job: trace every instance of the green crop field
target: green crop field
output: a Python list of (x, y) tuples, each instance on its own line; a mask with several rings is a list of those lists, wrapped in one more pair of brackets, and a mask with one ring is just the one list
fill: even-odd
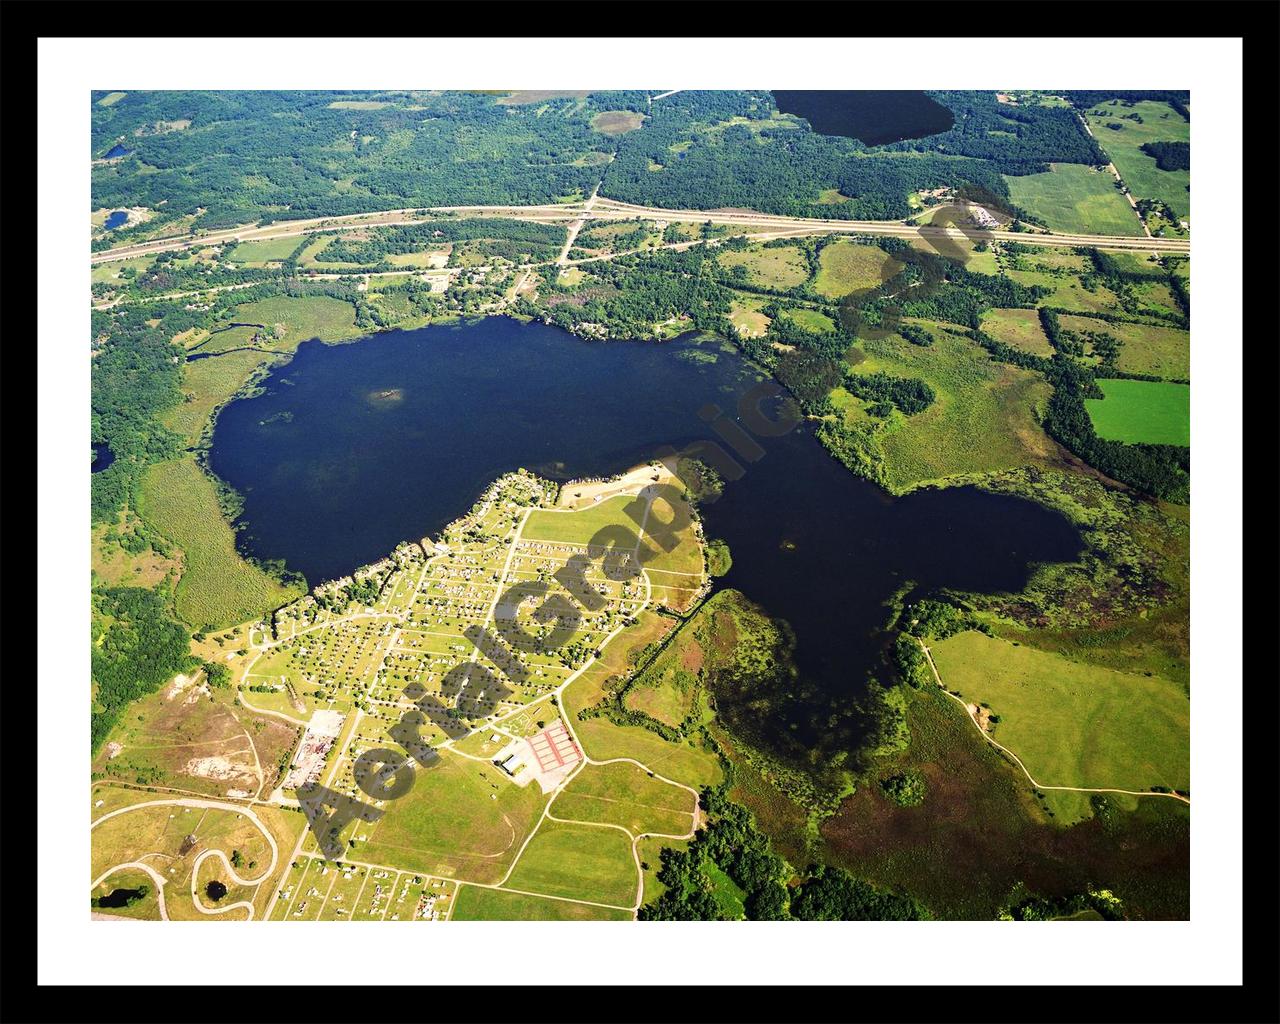
[(1190, 442), (1190, 386), (1172, 383), (1113, 379), (1097, 381), (1106, 396), (1102, 399), (1086, 399), (1085, 404), (1097, 435), (1105, 439), (1125, 442), (1188, 446)]
[(261, 264), (272, 261), (284, 261), (306, 240), (295, 236), (240, 242), (226, 258), (230, 263)]
[(809, 276), (809, 264), (800, 248), (790, 246), (770, 248), (756, 246), (748, 249), (731, 251), (721, 251), (717, 258), (721, 266), (727, 270), (737, 266), (745, 266), (748, 282), (756, 285), (780, 289), (788, 289), (802, 284)]
[(633, 764), (620, 762), (603, 765), (586, 765), (554, 799), (551, 812), (557, 818), (622, 826), (634, 835), (649, 833), (678, 836), (691, 832), (696, 798), (689, 791), (652, 777), (643, 769)]
[(627, 908), (635, 903), (639, 876), (631, 851), (631, 841), (625, 833), (616, 828), (545, 821), (524, 850), (506, 884), (510, 888)]
[(860, 244), (843, 239), (832, 242), (823, 249), (819, 257), (819, 270), (814, 283), (814, 290), (828, 298), (840, 298), (853, 292), (872, 289), (891, 278), (901, 270), (902, 265), (879, 247)]
[(1122, 342), (1117, 364), (1122, 371), (1180, 380), (1190, 379), (1190, 343), (1189, 332), (1180, 328), (1134, 323), (1108, 323), (1088, 318), (1062, 315), (1059, 324), (1069, 330), (1102, 332), (1112, 335)]
[[(1098, 142), (1112, 159), (1135, 198), (1151, 198), (1165, 201), (1180, 218), (1189, 218), (1190, 203), (1189, 182), (1190, 172), (1186, 170), (1169, 171), (1160, 169), (1156, 160), (1140, 148), (1146, 142), (1189, 142), (1190, 124), (1165, 102), (1146, 101), (1125, 105), (1116, 100), (1096, 105), (1085, 116)], [(1124, 116), (1134, 114), (1142, 119), (1141, 124)], [(1120, 125), (1117, 130), (1108, 125)]]
[(995, 339), (1023, 351), (1036, 355), (1050, 357), (1055, 353), (1041, 326), (1038, 310), (1033, 309), (992, 309), (982, 316), (981, 330)]
[(352, 857), (425, 873), (489, 883), (499, 881), (539, 817), (545, 801), (537, 786), (516, 787), (495, 767), (444, 753), (433, 767), (416, 771), (413, 788), (404, 797), (387, 803), (385, 816), (373, 825), (367, 842), (357, 844)]
[(1046, 223), (1051, 230), (1072, 233), (1127, 235), (1142, 235), (1143, 231), (1136, 213), (1118, 189), (1111, 172), (1077, 164), (1051, 164), (1048, 172), (1022, 176), (1004, 176), (1013, 203)]
[(213, 483), (190, 456), (150, 466), (143, 476), (139, 487), (137, 512), (149, 527), (182, 549), (184, 568), (174, 597), (177, 614), (192, 625), (218, 628), (256, 618), (294, 599), (302, 590), (297, 587), (286, 587), (255, 566), (245, 561), (236, 551), (234, 533), (223, 518)]
[(450, 921), (525, 921), (632, 920), (633, 914), (627, 910), (609, 908), (502, 890), (463, 885), (455, 899), (454, 908), (450, 916)]
[(969, 339), (949, 334), (941, 324), (926, 323), (935, 336), (935, 344), (923, 349), (895, 337), (864, 342), (867, 358), (857, 366), (860, 373), (883, 371), (895, 376), (924, 379), (934, 390), (936, 399), (926, 410), (909, 417), (895, 411), (882, 431), (875, 436), (886, 460), (886, 485), (895, 492), (958, 474), (993, 471), (1052, 459), (1056, 448), (1035, 419), (1033, 410), (1049, 399), (1050, 386), (1036, 373), (991, 361), (985, 352)]
[[(1036, 780), (1046, 786), (1071, 786), (1142, 791), (1156, 785), (1187, 792), (1190, 783), (1189, 700), (1181, 685), (1156, 676), (1136, 675), (1073, 662), (1061, 656), (968, 631), (934, 644), (932, 652), (944, 685), (970, 703), (985, 703), (999, 718), (993, 738), (1016, 754)], [(1088, 814), (1087, 794), (1053, 795), (1046, 793), (1059, 818)]]

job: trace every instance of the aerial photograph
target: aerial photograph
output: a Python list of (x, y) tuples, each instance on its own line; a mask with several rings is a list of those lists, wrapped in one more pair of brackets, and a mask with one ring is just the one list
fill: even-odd
[(91, 172), (87, 298), (65, 266), (63, 302), (90, 306), (91, 437), (77, 432), (74, 468), (92, 499), (61, 543), (92, 550), (89, 594), (72, 577), (60, 601), (91, 606), (90, 672), (62, 680), (59, 701), (90, 728), (87, 832), (89, 871), (89, 920), (300, 922), (1190, 921), (1191, 915), (1191, 90), (1057, 89), (946, 90), (82, 90)]

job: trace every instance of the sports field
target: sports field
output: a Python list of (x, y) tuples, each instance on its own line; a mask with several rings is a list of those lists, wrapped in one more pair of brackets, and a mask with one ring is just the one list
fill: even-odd
[(1050, 164), (1051, 171), (1023, 176), (1004, 176), (1013, 203), (1042, 220), (1054, 231), (1094, 234), (1139, 235), (1143, 233), (1136, 213), (1118, 189), (1111, 172), (1077, 164)]
[(1096, 433), (1103, 439), (1125, 442), (1190, 446), (1190, 386), (1175, 383), (1117, 379), (1098, 380), (1105, 399), (1085, 399), (1085, 404)]
[(1186, 792), (1190, 783), (1189, 724), (1191, 704), (1181, 685), (1159, 677), (1134, 674), (1073, 662), (1055, 654), (966, 631), (934, 644), (931, 651), (944, 685), (970, 703), (985, 704), (999, 719), (992, 737), (1019, 757), (1033, 777), (1044, 785), (1144, 791), (1155, 785)]

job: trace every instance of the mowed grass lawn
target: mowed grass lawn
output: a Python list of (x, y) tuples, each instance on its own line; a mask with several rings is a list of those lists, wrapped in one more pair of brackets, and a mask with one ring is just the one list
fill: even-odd
[[(606, 527), (623, 526), (639, 538), (639, 521), (626, 513), (626, 508), (642, 500), (635, 496), (619, 495), (582, 509), (569, 511), (535, 509), (529, 515), (521, 535), (522, 540), (560, 542), (586, 545), (598, 531)], [(636, 505), (636, 509), (643, 509), (643, 505)]]
[(1062, 328), (1077, 331), (1091, 331), (1111, 334), (1123, 343), (1116, 364), (1125, 372), (1152, 375), (1186, 381), (1190, 376), (1190, 340), (1188, 331), (1180, 328), (1134, 323), (1106, 323), (1088, 318), (1064, 315), (1059, 318)]
[(223, 517), (213, 483), (189, 455), (180, 459), (151, 465), (143, 475), (139, 489), (137, 512), (147, 525), (182, 549), (184, 568), (176, 589), (175, 608), (181, 618), (195, 627), (219, 628), (256, 618), (301, 595), (302, 587), (287, 587), (241, 557), (236, 551), (234, 533)]
[(371, 828), (368, 842), (358, 843), (352, 857), (405, 869), (487, 883), (499, 882), (537, 821), (545, 802), (537, 784), (520, 787), (509, 782), (497, 766), (461, 758), (446, 752), (433, 767), (416, 770), (413, 788), (403, 797), (386, 803), (386, 815)]
[(1077, 164), (1050, 164), (1051, 171), (1023, 176), (1003, 176), (1014, 204), (1041, 219), (1054, 231), (1091, 234), (1139, 235), (1143, 233), (1136, 213), (1118, 189), (1111, 172)]
[(562, 823), (548, 820), (544, 822), (522, 853), (510, 877), (504, 884), (516, 889), (627, 908), (634, 904), (640, 879), (639, 872), (632, 855), (631, 840), (622, 830), (608, 827)]
[(814, 290), (828, 298), (837, 299), (856, 291), (872, 289), (896, 275), (903, 268), (900, 263), (879, 247), (860, 244), (846, 240), (837, 240), (824, 247), (819, 256), (819, 271), (814, 283)]
[(1143, 791), (1157, 785), (1188, 792), (1190, 783), (1189, 699), (1180, 684), (1155, 676), (1137, 675), (1070, 661), (1058, 655), (967, 631), (933, 645), (932, 652), (944, 685), (971, 703), (986, 703), (999, 718), (993, 737), (1019, 757), (1033, 777), (1044, 785)]
[(1086, 408), (1098, 436), (1104, 439), (1125, 442), (1190, 446), (1189, 386), (1175, 383), (1116, 379), (1104, 379), (1097, 381), (1105, 396), (1101, 399), (1085, 399)]
[[(1050, 385), (1033, 372), (994, 362), (971, 340), (951, 334), (941, 324), (926, 322), (924, 326), (936, 336), (934, 346), (918, 347), (896, 337), (864, 342), (867, 358), (856, 367), (858, 373), (886, 372), (895, 376), (922, 379), (935, 391), (935, 401), (925, 410), (909, 417), (895, 411), (877, 440), (885, 457), (888, 487), (900, 492), (923, 483), (961, 474), (992, 471), (1043, 462), (1054, 457), (1055, 447), (1035, 418), (1033, 410), (1049, 401)], [(845, 413), (850, 422), (855, 418), (851, 410)]]
[(745, 250), (721, 251), (717, 257), (721, 267), (730, 270), (737, 265), (745, 268), (748, 282), (756, 285), (782, 289), (797, 287), (809, 278), (809, 266), (804, 254), (798, 247), (790, 246), (769, 248), (754, 246)]
[(635, 835), (646, 833), (681, 836), (691, 832), (696, 798), (689, 791), (652, 776), (636, 765), (623, 762), (601, 765), (590, 764), (583, 768), (556, 797), (550, 812), (557, 818), (619, 825)]
[(608, 908), (513, 892), (463, 885), (455, 898), (454, 908), (450, 916), (450, 921), (527, 921), (631, 920), (633, 916), (629, 910)]
[(982, 330), (993, 338), (1022, 351), (1041, 356), (1050, 357), (1055, 353), (1041, 325), (1038, 311), (1034, 309), (993, 309), (982, 315)]
[[(1146, 142), (1189, 142), (1190, 124), (1165, 102), (1143, 101), (1126, 107), (1117, 100), (1095, 105), (1085, 116), (1099, 144), (1112, 159), (1135, 198), (1151, 198), (1166, 201), (1180, 218), (1189, 218), (1190, 206), (1189, 180), (1190, 172), (1186, 170), (1168, 171), (1160, 169), (1156, 160), (1140, 148)], [(1143, 123), (1125, 118), (1126, 114), (1138, 114)], [(1109, 124), (1120, 125), (1118, 129), (1108, 128)]]

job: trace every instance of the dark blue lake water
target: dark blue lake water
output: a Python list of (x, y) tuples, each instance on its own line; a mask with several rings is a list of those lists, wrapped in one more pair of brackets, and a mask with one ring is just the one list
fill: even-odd
[(127, 222), (128, 216), (127, 211), (114, 211), (108, 215), (104, 223), (104, 226), (108, 231), (119, 227)]
[(105, 443), (96, 443), (92, 445), (93, 457), (91, 470), (95, 473), (100, 472), (106, 469), (115, 461), (115, 457), (109, 446)]
[(865, 90), (848, 91), (820, 90), (772, 91), (778, 110), (807, 119), (818, 134), (856, 138), (870, 147), (947, 132), (954, 124), (953, 113), (921, 91)]
[[(473, 324), (391, 332), (346, 345), (301, 344), (294, 359), (265, 379), (262, 395), (229, 404), (219, 416), (210, 453), (211, 468), (244, 495), (246, 528), (239, 536), (244, 551), (266, 559), (282, 558), (314, 585), (381, 557), (400, 541), (431, 535), (468, 509), (485, 486), (500, 473), (522, 467), (556, 479), (613, 474), (650, 457), (658, 449), (716, 437), (697, 412), (709, 402), (729, 411), (760, 377), (719, 341), (587, 343), (556, 328), (491, 317)], [(925, 592), (943, 587), (989, 592), (1021, 589), (1032, 563), (1074, 559), (1081, 545), (1068, 521), (1034, 503), (964, 487), (893, 498), (836, 463), (803, 426), (782, 437), (760, 439), (765, 454), (703, 511), (707, 534), (729, 542), (734, 566), (722, 583), (739, 589), (794, 627), (800, 669), (830, 692), (855, 693), (880, 659), (885, 600), (909, 580)]]
[(122, 144), (117, 144), (105, 154), (105, 159), (114, 159), (126, 156), (134, 151), (127, 149)]

